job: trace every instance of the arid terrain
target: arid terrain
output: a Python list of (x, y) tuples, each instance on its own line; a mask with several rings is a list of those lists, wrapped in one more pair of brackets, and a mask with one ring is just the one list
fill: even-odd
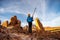
[(2, 28), (0, 32), (0, 40), (60, 40), (60, 30), (59, 29), (60, 27), (55, 27), (51, 28), (49, 27), (45, 27), (45, 32), (40, 31), (38, 32), (33, 30), (33, 33), (31, 34), (30, 35), (26, 29), (22, 30), (19, 31), (14, 29), (15, 28)]
[(32, 33), (29, 33), (28, 30), (28, 25), (24, 26), (26, 27), (21, 27), (21, 21), (17, 19), (17, 16), (13, 16), (12, 18), (11, 16), (10, 22), (6, 21), (1, 24), (3, 25), (0, 25), (1, 26), (0, 31), (0, 40), (60, 40), (60, 27), (46, 27), (48, 26), (44, 27), (43, 26), (39, 19), (37, 19), (35, 20), (36, 24), (37, 25), (32, 25)]

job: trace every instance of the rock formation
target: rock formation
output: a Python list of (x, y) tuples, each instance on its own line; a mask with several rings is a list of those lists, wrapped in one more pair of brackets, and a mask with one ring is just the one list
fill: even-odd
[(41, 30), (42, 32), (45, 31), (42, 24), (37, 17), (35, 21), (36, 23), (36, 29), (37, 31)]
[(12, 16), (14, 17), (11, 17), (10, 21), (9, 26), (13, 26), (13, 30), (14, 29), (18, 31), (23, 32), (23, 28), (21, 26), (21, 21), (17, 19), (17, 16)]
[(11, 17), (9, 25), (15, 26), (19, 26), (20, 28), (21, 24), (21, 21), (17, 19), (17, 16), (12, 16), (14, 17)]
[(8, 21), (4, 21), (2, 24), (3, 27), (8, 27)]

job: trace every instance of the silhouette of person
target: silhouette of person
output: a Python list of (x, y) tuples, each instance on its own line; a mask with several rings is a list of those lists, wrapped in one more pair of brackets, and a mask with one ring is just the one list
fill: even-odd
[(1, 25), (1, 21), (0, 19), (0, 23)]
[(1, 19), (0, 22), (0, 28), (2, 28), (1, 23)]
[(0, 33), (1, 31), (2, 26), (1, 23), (1, 19), (0, 21)]
[(29, 29), (29, 33), (32, 33), (32, 25), (33, 17), (30, 16), (30, 14), (28, 14), (27, 20), (29, 28), (28, 31)]

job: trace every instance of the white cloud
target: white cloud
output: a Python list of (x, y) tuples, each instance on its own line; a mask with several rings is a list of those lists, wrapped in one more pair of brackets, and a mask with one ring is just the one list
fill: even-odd
[[(11, 3), (9, 3), (10, 6), (8, 6), (6, 5), (6, 7), (0, 8), (0, 13), (5, 13), (6, 12), (18, 13), (19, 14), (19, 13), (23, 13), (24, 14), (27, 15), (27, 12), (30, 12), (32, 14), (35, 7), (37, 7), (37, 9), (35, 15), (34, 15), (34, 20), (37, 16), (39, 19), (42, 19), (42, 22), (44, 26), (56, 26), (56, 25), (60, 25), (59, 21), (60, 19), (59, 19), (60, 17), (55, 18), (57, 16), (55, 12), (51, 11), (51, 13), (49, 13), (48, 14), (46, 13), (47, 12), (47, 3), (46, 0), (23, 0), (20, 2), (17, 1), (17, 2), (15, 1)], [(3, 19), (7, 19), (7, 18), (1, 18), (3, 20)], [(23, 22), (22, 24), (24, 24)], [(48, 19), (48, 20), (45, 20)], [(54, 18), (54, 19), (53, 19)]]
[(20, 9), (16, 6), (9, 6), (11, 7), (4, 8), (0, 8), (0, 13), (12, 12), (13, 13), (18, 13), (19, 14), (24, 12), (20, 11)]
[(50, 20), (52, 21), (42, 21), (42, 23), (44, 26), (48, 26), (53, 27), (60, 26), (60, 17), (55, 17), (57, 18)]
[(60, 26), (60, 17), (58, 17), (54, 19), (53, 18), (52, 22), (54, 25), (55, 26)]
[(29, 24), (25, 22), (22, 22), (21, 25), (23, 27)]
[(0, 8), (0, 13), (3, 13), (4, 12), (4, 8)]

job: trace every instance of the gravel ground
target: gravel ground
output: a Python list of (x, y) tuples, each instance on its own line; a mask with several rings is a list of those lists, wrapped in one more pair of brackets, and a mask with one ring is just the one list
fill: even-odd
[(60, 31), (54, 32), (49, 32), (41, 33), (43, 32), (35, 33), (35, 32), (31, 34), (25, 33), (19, 33), (21, 32), (17, 33), (15, 32), (11, 33), (10, 31), (12, 31), (7, 29), (2, 29), (0, 32), (0, 40), (60, 40)]

